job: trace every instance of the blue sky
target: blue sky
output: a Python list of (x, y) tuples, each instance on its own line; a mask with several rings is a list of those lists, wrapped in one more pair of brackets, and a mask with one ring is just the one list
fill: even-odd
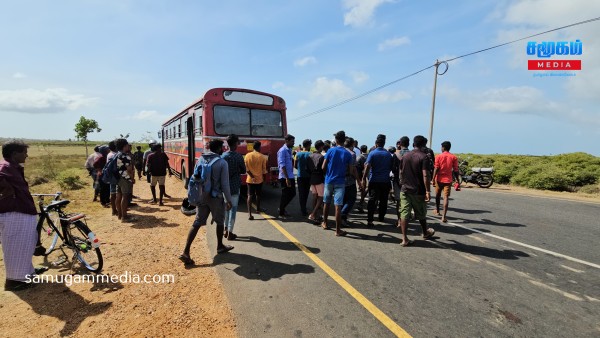
[[(377, 134), (386, 134), (390, 145), (402, 136), (428, 135), (434, 73), (433, 68), (359, 99), (305, 119), (299, 117), (365, 92), (434, 64), (436, 59), (447, 59), (546, 30), (600, 16), (600, 1), (573, 0), (463, 1), (450, 5), (444, 1), (388, 1), (384, 0), (298, 1), (26, 1), (4, 2), (0, 7), (0, 36), (3, 46), (0, 59), (0, 137), (51, 139), (74, 139), (73, 127), (81, 115), (98, 121), (103, 132), (89, 135), (92, 140), (107, 139), (130, 132), (130, 141), (138, 141), (160, 129), (160, 123), (214, 87), (247, 88), (277, 94), (288, 102), (288, 130), (298, 139), (330, 139), (341, 128), (364, 144), (372, 145)], [(599, 143), (600, 137), (600, 42), (594, 33), (600, 31), (600, 21), (596, 21), (450, 62), (448, 73), (438, 78), (433, 148), (438, 151), (441, 141), (452, 140), (454, 152), (550, 155), (582, 150), (600, 157)], [(573, 77), (536, 77), (527, 68), (527, 41), (572, 41), (579, 39), (583, 42), (582, 69)]]

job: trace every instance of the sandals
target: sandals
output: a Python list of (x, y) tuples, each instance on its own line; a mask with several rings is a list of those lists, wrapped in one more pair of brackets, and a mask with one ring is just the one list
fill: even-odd
[(179, 256), (179, 260), (181, 260), (184, 264), (186, 266), (191, 266), (195, 264), (195, 262), (188, 256), (186, 256), (182, 254), (182, 255)]
[(226, 245), (217, 249), (217, 253), (220, 254), (225, 253), (233, 249), (235, 247), (228, 245)]
[(435, 233), (435, 230), (431, 228), (430, 227), (424, 235), (423, 233), (423, 239), (431, 239)]

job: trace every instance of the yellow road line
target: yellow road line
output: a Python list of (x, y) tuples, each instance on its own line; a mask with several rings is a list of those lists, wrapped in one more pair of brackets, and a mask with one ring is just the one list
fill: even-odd
[(398, 337), (411, 337), (407, 332), (389, 317), (338, 274), (317, 256), (301, 243), (268, 215), (261, 213), (264, 218), (294, 244), (314, 262), (347, 292), (355, 299), (377, 319)]

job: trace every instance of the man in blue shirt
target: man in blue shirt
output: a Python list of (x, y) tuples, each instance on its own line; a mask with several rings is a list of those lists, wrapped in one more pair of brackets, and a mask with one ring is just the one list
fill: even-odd
[(310, 161), (311, 148), (312, 142), (310, 139), (305, 139), (302, 144), (302, 150), (296, 154), (296, 159), (295, 164), (297, 171), (297, 176), (298, 192), (301, 212), (303, 216), (308, 216), (307, 206), (306, 206), (309, 193), (310, 189), (310, 174), (308, 170), (308, 161)]
[(369, 180), (368, 187), (368, 194), (369, 198), (368, 205), (367, 226), (372, 227), (373, 223), (376, 204), (379, 203), (379, 210), (378, 214), (380, 222), (383, 222), (387, 209), (387, 205), (389, 193), (391, 187), (390, 182), (390, 174), (392, 167), (392, 158), (389, 152), (384, 148), (386, 139), (385, 135), (379, 134), (375, 142), (376, 148), (369, 152), (366, 162), (365, 170), (363, 174), (363, 185), (366, 184), (367, 176)]
[(343, 146), (346, 136), (344, 131), (340, 131), (335, 134), (335, 138), (337, 146), (329, 149), (326, 154), (322, 167), (325, 173), (324, 204), (323, 219), (322, 228), (328, 229), (327, 222), (329, 207), (333, 199), (335, 206), (336, 230), (336, 236), (344, 236), (348, 233), (340, 229), (342, 221), (341, 216), (341, 210), (344, 203), (344, 199), (346, 176), (348, 171), (356, 180), (358, 177), (355, 166), (352, 165), (352, 156)]
[(285, 144), (281, 147), (277, 153), (277, 157), (279, 172), (279, 179), (282, 189), (282, 193), (278, 213), (279, 219), (286, 219), (291, 216), (285, 210), (286, 207), (296, 195), (296, 191), (293, 168), (292, 149), (296, 138), (292, 135), (289, 134), (285, 136)]

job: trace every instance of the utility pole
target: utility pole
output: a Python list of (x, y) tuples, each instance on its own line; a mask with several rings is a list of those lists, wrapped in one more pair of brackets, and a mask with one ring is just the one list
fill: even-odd
[[(434, 119), (435, 105), (436, 95), (437, 79), (438, 75), (443, 75), (447, 72), (448, 68), (448, 64), (444, 61), (440, 62), (439, 60), (436, 60), (435, 67), (435, 71), (433, 91), (432, 102), (431, 114), (430, 121), (430, 126), (428, 142), (429, 143), (428, 147), (432, 149), (433, 139), (432, 140), (433, 134)], [(446, 68), (442, 71), (444, 72), (439, 73), (439, 66), (441, 65), (444, 64)]]

